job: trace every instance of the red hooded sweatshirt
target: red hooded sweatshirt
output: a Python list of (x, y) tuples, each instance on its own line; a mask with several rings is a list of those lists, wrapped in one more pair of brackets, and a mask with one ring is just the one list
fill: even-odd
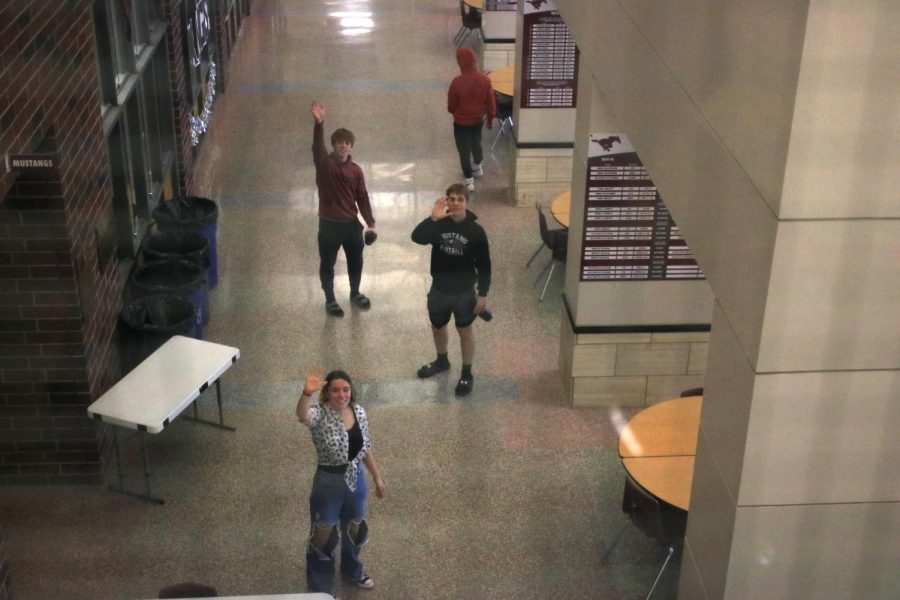
[(488, 129), (492, 128), (492, 124), (496, 114), (496, 101), (490, 79), (478, 69), (474, 52), (468, 48), (461, 48), (457, 51), (456, 58), (462, 73), (454, 78), (448, 91), (448, 110), (453, 116), (455, 124), (464, 125), (473, 125), (482, 122), (486, 115)]

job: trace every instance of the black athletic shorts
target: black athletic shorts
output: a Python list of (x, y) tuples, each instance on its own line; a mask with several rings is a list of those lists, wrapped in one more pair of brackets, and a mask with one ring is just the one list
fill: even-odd
[(476, 303), (476, 295), (474, 290), (459, 294), (447, 294), (432, 288), (428, 293), (427, 304), (430, 321), (435, 328), (441, 328), (447, 325), (452, 314), (457, 328), (464, 328), (470, 326), (476, 317), (474, 310)]

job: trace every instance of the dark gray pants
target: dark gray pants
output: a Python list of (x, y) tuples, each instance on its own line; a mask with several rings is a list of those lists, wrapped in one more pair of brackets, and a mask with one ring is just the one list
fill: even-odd
[(318, 237), (318, 243), (320, 259), (320, 277), (321, 285), (326, 297), (326, 302), (334, 300), (334, 269), (339, 249), (343, 248), (346, 256), (351, 294), (359, 292), (363, 263), (363, 226), (359, 221), (339, 222), (328, 221), (320, 218)]

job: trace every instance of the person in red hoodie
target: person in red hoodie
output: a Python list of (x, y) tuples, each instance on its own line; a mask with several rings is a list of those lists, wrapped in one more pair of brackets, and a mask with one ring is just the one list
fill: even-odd
[(496, 113), (496, 101), (490, 79), (478, 69), (474, 52), (468, 48), (460, 48), (457, 52), (456, 57), (461, 73), (452, 80), (448, 92), (448, 110), (453, 116), (455, 141), (458, 152), (467, 190), (474, 191), (474, 177), (480, 177), (483, 173), (482, 165), (483, 153), (481, 142), (483, 124), (486, 118), (487, 128), (491, 129)]

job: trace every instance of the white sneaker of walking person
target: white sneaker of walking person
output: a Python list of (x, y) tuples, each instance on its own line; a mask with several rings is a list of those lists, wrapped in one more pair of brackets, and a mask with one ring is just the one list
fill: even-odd
[(474, 178), (470, 177), (465, 179), (465, 183), (466, 189), (470, 192), (475, 192)]
[(482, 177), (483, 175), (483, 169), (481, 164), (474, 164), (473, 167), (472, 172), (474, 177)]

